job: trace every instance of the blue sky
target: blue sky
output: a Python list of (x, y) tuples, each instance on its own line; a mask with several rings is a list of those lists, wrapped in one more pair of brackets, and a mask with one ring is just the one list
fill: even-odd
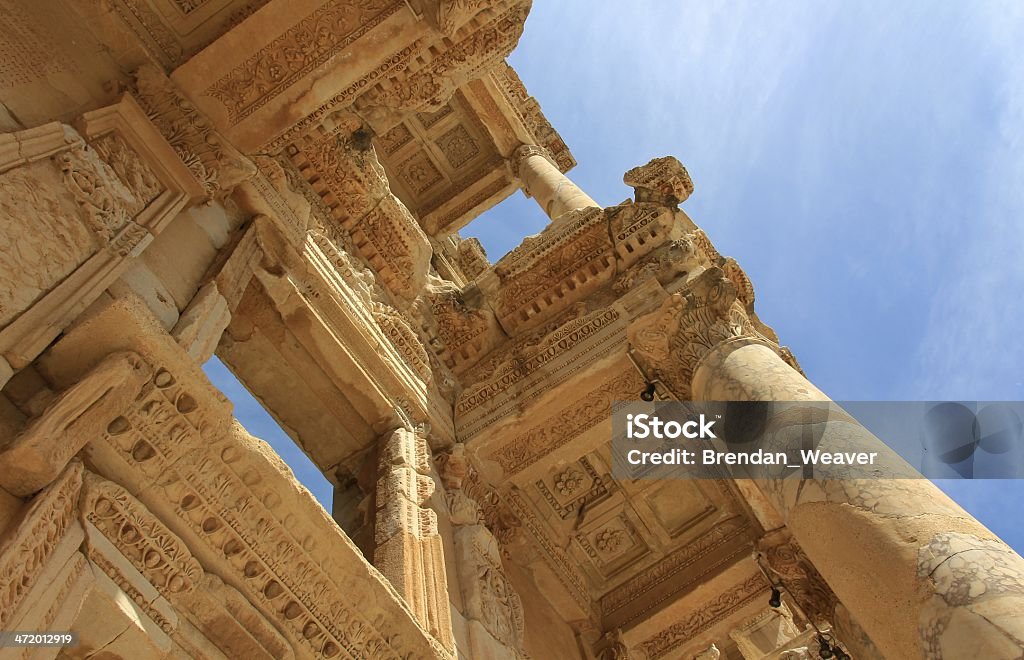
[[(759, 314), (794, 351), (809, 377), (836, 400), (1019, 400), (1024, 397), (1024, 346), (1019, 337), (1024, 320), (1024, 54), (1024, 3), (882, 2), (878, 1), (726, 2), (536, 0), (519, 47), (509, 59), (580, 162), (570, 176), (602, 205), (618, 204), (632, 193), (620, 180), (626, 170), (659, 155), (676, 154), (689, 169), (697, 190), (684, 207), (723, 253), (737, 258), (754, 282)], [(955, 499), (1020, 552), (1024, 551), (1020, 481), (973, 481), (942, 484)], [(494, 261), (547, 222), (535, 204), (518, 193), (462, 232), (479, 237)], [(261, 438), (281, 433), (256, 416), (263, 412), (211, 364), (211, 374), (236, 403), (238, 417)], [(325, 503), (329, 498), (308, 467), (296, 470)], [(282, 435), (275, 444), (294, 468), (302, 462)]]

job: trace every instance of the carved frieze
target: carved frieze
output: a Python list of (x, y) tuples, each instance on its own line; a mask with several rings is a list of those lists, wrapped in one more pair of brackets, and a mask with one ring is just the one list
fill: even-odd
[(495, 264), (494, 269), (500, 281), (500, 291), (496, 310), (502, 324), (510, 334), (521, 328), (537, 322), (538, 317), (546, 316), (578, 300), (611, 278), (615, 270), (613, 249), (604, 212), (596, 207), (570, 212), (555, 225), (536, 237), (530, 238)]
[(711, 597), (694, 612), (681, 621), (673, 624), (639, 644), (637, 648), (652, 660), (663, 657), (754, 600), (767, 592), (767, 586), (762, 576), (754, 575), (726, 591)]
[(135, 88), (140, 102), (150, 119), (202, 186), (207, 196), (212, 197), (222, 190), (227, 191), (256, 173), (255, 166), (220, 135), (205, 116), (195, 107), (161, 71), (151, 66), (143, 66), (135, 74)]
[[(331, 658), (346, 654), (359, 658), (432, 657), (429, 643), (417, 633), (394, 636), (394, 625), (416, 630), (394, 601), (390, 606), (379, 585), (380, 576), (359, 567), (358, 551), (333, 527), (307, 493), (299, 494), (285, 485), (294, 483), (282, 464), (227, 418), (223, 404), (210, 402), (208, 390), (186, 368), (159, 365), (132, 409), (112, 420), (89, 456), (102, 472), (119, 472), (138, 488), (144, 506), (164, 512), (160, 521), (188, 544), (197, 557), (209, 558), (269, 620), (275, 621), (290, 643), (310, 654)], [(351, 586), (360, 580), (370, 580), (366, 587), (374, 612), (390, 609), (388, 631), (376, 628)], [(328, 572), (326, 566), (345, 566), (343, 571)], [(324, 540), (325, 530), (335, 538)]]
[(0, 628), (8, 630), (26, 595), (35, 585), (41, 575), (47, 568), (48, 562), (58, 550), (59, 543), (76, 518), (78, 494), (81, 487), (83, 468), (78, 460), (71, 462), (58, 479), (34, 497), (28, 504), (16, 528), (7, 531), (0, 543)]
[(397, 124), (403, 114), (414, 112), (429, 112), (441, 109), (459, 86), (479, 76), (510, 53), (521, 35), (529, 6), (524, 4), (516, 4), (505, 11), (498, 14), (479, 27), (472, 28), (468, 25), (454, 32), (457, 41), (428, 62), (422, 69), (415, 71), (406, 70), (369, 90), (357, 99), (355, 106), (377, 128), (384, 131)]
[(114, 281), (180, 211), (186, 203), (202, 195), (199, 184), (132, 97), (124, 94), (115, 104), (86, 113), (75, 122), (76, 130), (57, 122), (0, 136), (0, 232), (9, 247), (0, 257), (0, 279), (9, 278), (9, 286), (0, 288), (0, 353), (16, 369), (32, 360), (72, 319)]
[(742, 305), (737, 300), (735, 285), (725, 277), (722, 269), (712, 268), (704, 271), (688, 283), (684, 292), (667, 297), (659, 310), (635, 321), (629, 328), (629, 340), (638, 359), (645, 365), (647, 372), (661, 379), (678, 399), (685, 400), (690, 396), (693, 375), (701, 360), (712, 350), (724, 342), (743, 336), (754, 337), (754, 329)]
[(83, 517), (110, 541), (150, 583), (167, 596), (185, 593), (194, 589), (203, 577), (203, 568), (192, 555), (185, 543), (156, 518), (141, 502), (115, 483), (91, 474), (86, 474), (82, 490), (81, 509)]
[(281, 93), (292, 84), (329, 60), (402, 7), (402, 3), (391, 0), (361, 0), (354, 3), (327, 3), (318, 7), (213, 83), (202, 93), (221, 101), (228, 114), (230, 123), (234, 125), (266, 104), (269, 99)]

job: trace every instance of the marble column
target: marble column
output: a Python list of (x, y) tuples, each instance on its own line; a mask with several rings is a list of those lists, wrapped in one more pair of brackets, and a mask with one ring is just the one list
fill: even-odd
[(569, 210), (601, 206), (562, 173), (542, 148), (534, 145), (525, 145), (516, 150), (512, 157), (513, 171), (520, 181), (525, 194), (535, 199), (550, 219), (554, 220)]
[[(783, 519), (788, 530), (847, 611), (856, 620), (886, 658), (1021, 658), (1024, 644), (1024, 560), (925, 478), (896, 478), (902, 469), (898, 457), (875, 479), (843, 478), (841, 471), (815, 470), (814, 479), (766, 474), (754, 481)], [(794, 439), (814, 437), (823, 451), (874, 451), (891, 455), (891, 450), (837, 406), (822, 406), (829, 398), (782, 358), (776, 346), (755, 331), (735, 297), (736, 288), (715, 268), (691, 282), (690, 291), (670, 297), (659, 311), (637, 320), (631, 330), (631, 342), (648, 367), (675, 385), (678, 397), (691, 400), (793, 402), (769, 407), (764, 442), (791, 445)]]

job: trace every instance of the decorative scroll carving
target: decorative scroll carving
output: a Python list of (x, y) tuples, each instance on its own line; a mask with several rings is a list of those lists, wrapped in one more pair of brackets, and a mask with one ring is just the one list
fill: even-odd
[(459, 561), (467, 617), (481, 622), (485, 629), (499, 641), (517, 651), (521, 649), (524, 630), (524, 616), (521, 601), (505, 573), (498, 544), (494, 536), (481, 524), (458, 527), (455, 532), (457, 557)]
[(115, 174), (98, 157), (95, 153), (84, 150), (72, 150), (60, 154), (57, 159), (62, 172), (65, 186), (74, 196), (85, 216), (91, 229), (107, 244), (130, 220), (129, 208), (139, 208), (139, 203), (127, 188), (120, 182)]
[(144, 66), (135, 73), (137, 96), (146, 113), (207, 193), (211, 197), (221, 190), (229, 190), (239, 183), (255, 174), (255, 166), (217, 133), (207, 119), (195, 108), (163, 73), (154, 67)]
[(356, 107), (370, 115), (380, 114), (380, 109), (398, 110), (402, 112), (427, 112), (441, 108), (460, 85), (479, 76), (511, 52), (521, 35), (529, 8), (525, 5), (515, 5), (482, 27), (478, 28), (444, 51), (421, 70), (402, 78), (394, 78), (363, 94), (356, 102)]
[(225, 106), (233, 125), (250, 115), (301, 78), (324, 64), (345, 48), (377, 26), (402, 7), (402, 3), (391, 0), (360, 0), (354, 3), (325, 3), (291, 27), (205, 90), (202, 94), (215, 98)]
[(9, 630), (13, 615), (17, 612), (25, 596), (35, 584), (47, 566), (48, 561), (56, 551), (60, 541), (74, 520), (77, 498), (82, 482), (83, 465), (77, 460), (71, 462), (58, 479), (31, 500), (17, 527), (7, 531), (0, 543), (0, 628)]
[(699, 363), (713, 348), (730, 339), (745, 336), (754, 336), (754, 330), (742, 305), (737, 302), (735, 286), (725, 276), (721, 269), (716, 267), (706, 270), (690, 281), (684, 292), (675, 294), (666, 299), (659, 310), (635, 321), (629, 328), (629, 340), (638, 358), (644, 362), (648, 372), (667, 384), (676, 397), (685, 400), (690, 394), (693, 375)]
[(759, 575), (755, 575), (736, 586), (709, 599), (696, 611), (692, 613), (683, 620), (672, 625), (639, 644), (637, 648), (651, 660), (663, 657), (763, 594), (767, 588), (763, 578)]

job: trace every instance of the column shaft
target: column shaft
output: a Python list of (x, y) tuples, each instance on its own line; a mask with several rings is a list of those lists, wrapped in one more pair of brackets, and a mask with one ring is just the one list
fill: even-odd
[(519, 149), (514, 156), (516, 173), (526, 194), (534, 198), (550, 219), (554, 220), (567, 211), (590, 207), (601, 206), (575, 184), (554, 165), (539, 147), (528, 145)]
[[(767, 479), (756, 482), (785, 520), (787, 527), (831, 588), (887, 657), (961, 657), (1020, 658), (1024, 641), (1024, 560), (926, 479)], [(719, 344), (702, 359), (692, 378), (694, 400), (802, 401), (828, 401), (825, 395), (790, 366), (768, 345), (739, 338)], [(836, 419), (801, 413), (800, 405), (787, 408), (767, 422), (775, 434), (799, 434), (811, 431), (821, 439), (821, 448), (855, 445), (863, 451), (888, 451), (884, 444), (850, 418)]]

